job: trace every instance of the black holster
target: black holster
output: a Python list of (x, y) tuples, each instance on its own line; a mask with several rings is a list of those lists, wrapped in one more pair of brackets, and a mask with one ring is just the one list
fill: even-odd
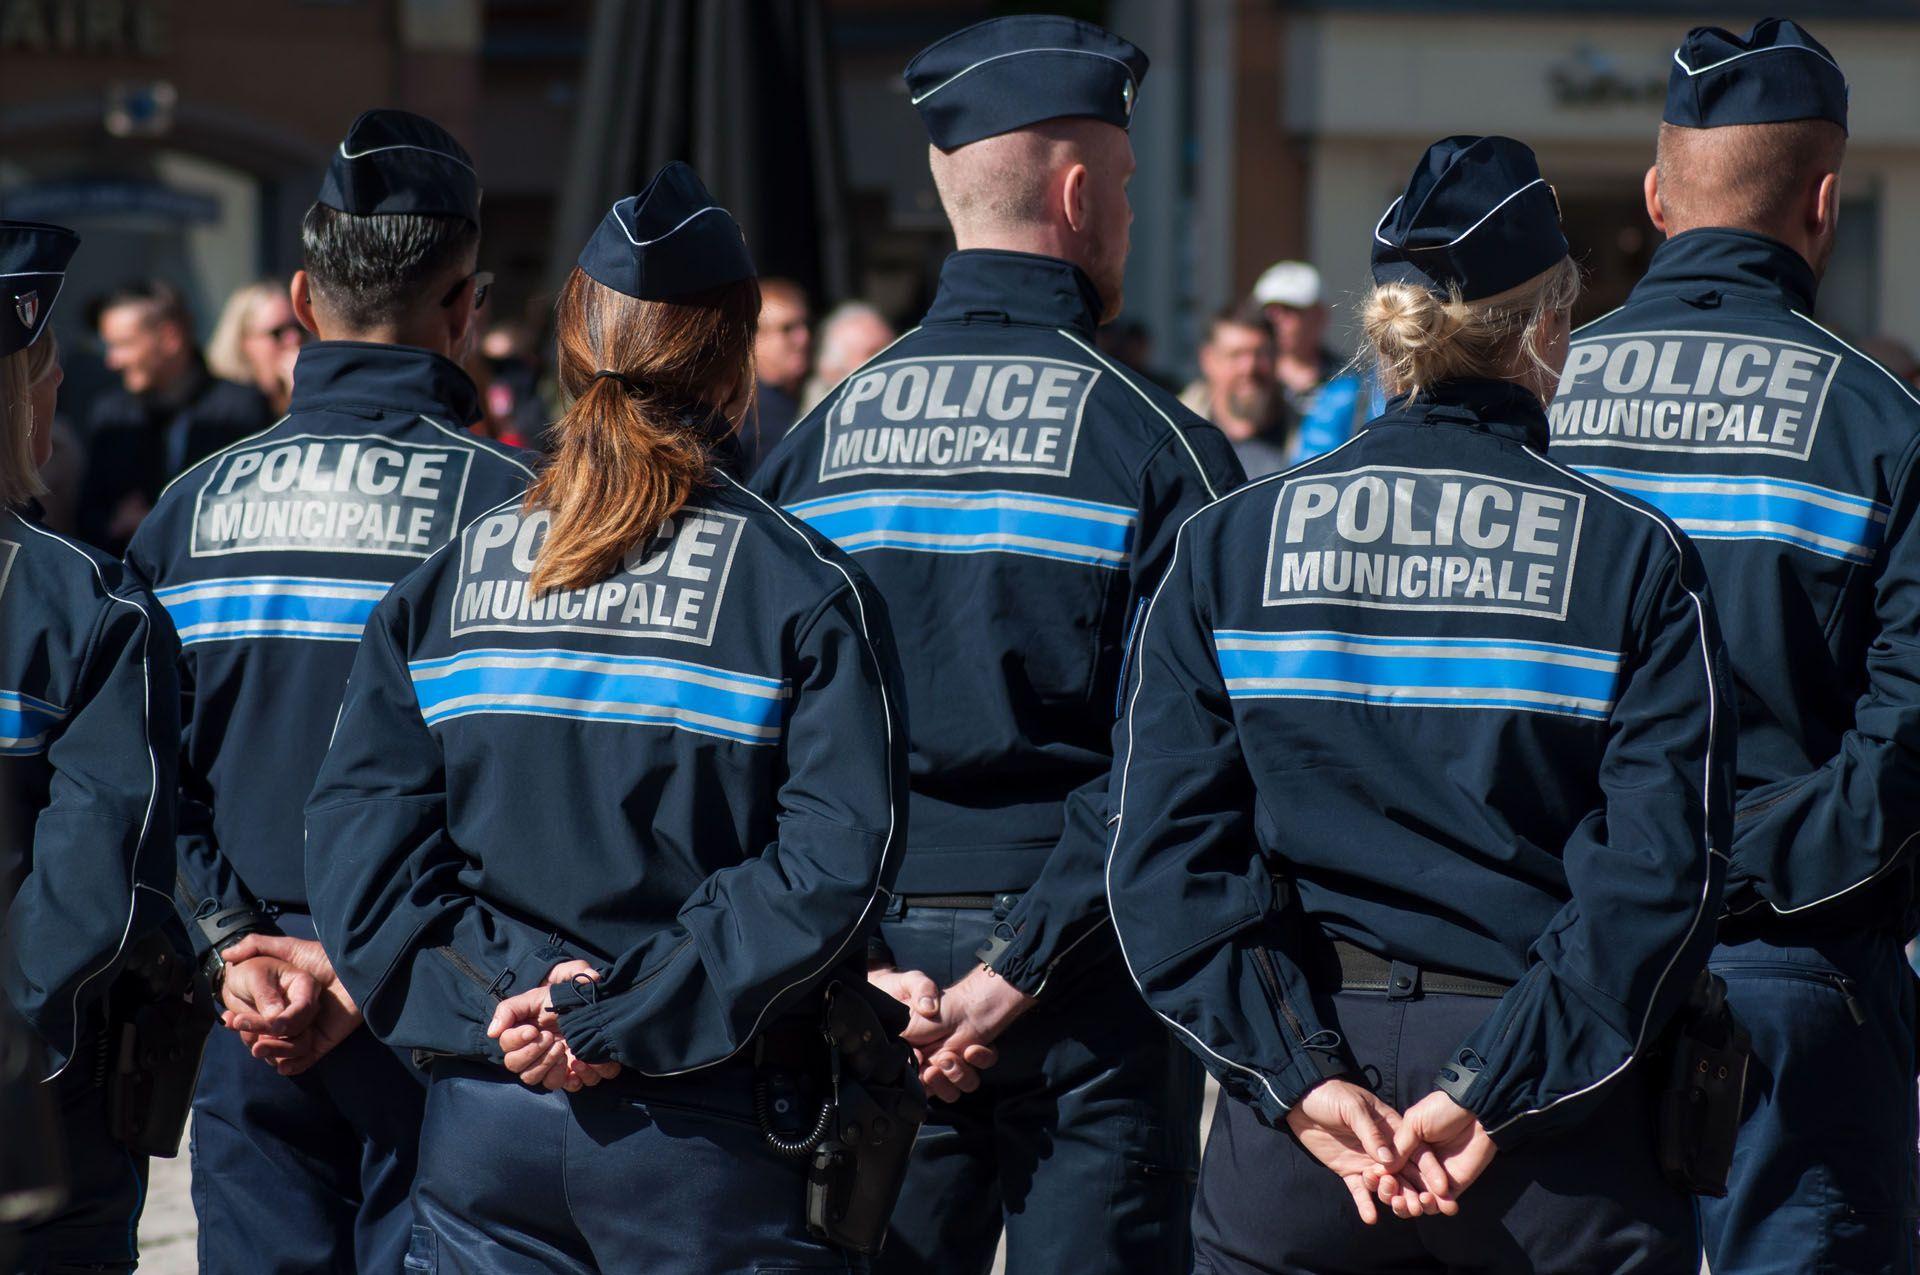
[[(928, 1108), (909, 1047), (898, 1038), (908, 1019), (903, 1006), (861, 981), (835, 979), (824, 990), (818, 1040), (823, 1036), (826, 1075), (795, 1081), (790, 1068), (781, 1068), (775, 1055), (792, 1051), (762, 1045), (756, 1082), (756, 1108), (767, 1143), (783, 1154), (808, 1157), (806, 1212), (809, 1231), (814, 1237), (864, 1255), (878, 1254), (905, 1179), (909, 1155)], [(795, 1136), (783, 1135), (774, 1126), (773, 1116), (793, 1111), (795, 1097), (816, 1087), (823, 1092), (817, 1116), (803, 1121)]]
[(106, 1006), (106, 1083), (110, 1128), (117, 1139), (136, 1153), (162, 1157), (176, 1156), (188, 1118), (206, 1039), (216, 1019), (211, 998), (187, 952), (161, 929), (136, 943), (108, 994)]
[(1750, 1036), (1727, 1004), (1725, 982), (1704, 969), (1669, 1030), (1666, 1045), (1666, 1079), (1660, 1098), (1658, 1117), (1658, 1152), (1663, 1175), (1678, 1189), (1699, 1195), (1724, 1198), (1742, 1112), (1746, 1073), (1750, 1054)]

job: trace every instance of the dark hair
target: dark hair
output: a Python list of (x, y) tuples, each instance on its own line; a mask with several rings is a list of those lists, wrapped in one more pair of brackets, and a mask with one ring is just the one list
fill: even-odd
[(1265, 316), (1263, 307), (1251, 301), (1244, 301), (1220, 308), (1212, 314), (1207, 331), (1207, 342), (1213, 341), (1222, 327), (1241, 327), (1257, 330), (1271, 337), (1271, 330)]
[(529, 585), (535, 593), (586, 588), (612, 573), (628, 553), (660, 529), (712, 475), (707, 440), (700, 428), (715, 404), (754, 384), (753, 345), (763, 293), (752, 277), (670, 301), (643, 301), (603, 286), (575, 267), (562, 290), (556, 308), (557, 377), (571, 404), (549, 432), (555, 441), (554, 455), (528, 493), (523, 507), (551, 511), (551, 526), (537, 554)]
[(125, 306), (139, 306), (145, 308), (151, 321), (172, 323), (181, 328), (191, 341), (193, 333), (191, 314), (183, 293), (171, 284), (159, 278), (145, 278), (125, 281), (109, 292), (93, 300), (87, 308), (88, 324), (97, 331), (101, 319), (107, 311)]
[(304, 263), (314, 294), (351, 329), (367, 329), (395, 320), (421, 304), (424, 291), (435, 286), (477, 252), (480, 230), (463, 218), (420, 214), (351, 215), (315, 202), (303, 217), (301, 234)]

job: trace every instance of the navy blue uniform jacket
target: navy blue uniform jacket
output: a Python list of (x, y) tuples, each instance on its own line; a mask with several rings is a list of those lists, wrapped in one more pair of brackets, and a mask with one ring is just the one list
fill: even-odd
[(0, 509), (0, 901), (11, 897), (3, 928), (6, 1000), (41, 1036), (54, 1072), (65, 1069), (125, 950), (160, 924), (173, 924), (168, 898), (173, 868), (173, 799), (178, 722), (175, 640), (167, 619), (147, 593), (123, 577), (119, 564), (47, 530), (25, 515)]
[(1778, 242), (1743, 231), (1702, 228), (1663, 243), (1626, 306), (1577, 332), (1551, 413), (1554, 457), (1664, 510), (1697, 544), (1725, 618), (1739, 718), (1739, 786), (1726, 901), (1740, 928), (1780, 937), (1822, 924), (1897, 923), (1914, 895), (1906, 852), (1920, 831), (1920, 537), (1913, 524), (1920, 501), (1920, 406), (1907, 386), (1810, 319), (1816, 280), (1804, 258)]
[(562, 1030), (576, 1054), (661, 1076), (717, 1063), (747, 1045), (761, 1021), (796, 1003), (849, 954), (855, 979), (876, 900), (897, 871), (905, 810), (904, 734), (885, 616), (860, 571), (826, 542), (721, 475), (605, 579), (587, 588), (529, 597), (528, 578), (551, 516), (507, 505), (486, 515), (380, 604), (359, 651), (337, 732), (308, 807), (308, 877), (319, 934), (374, 1031), (391, 1044), (453, 1055), (499, 1058), (485, 1031), (499, 998), (538, 984), (559, 960), (587, 958), (603, 973), (588, 1002), (563, 1008)]
[[(126, 559), (171, 615), (183, 648), (181, 784), (176, 902), (185, 917), (253, 906), (306, 911), (302, 807), (325, 751), (360, 634), (374, 606), (389, 588), (480, 513), (523, 488), (531, 475), (518, 454), (465, 432), (481, 411), (471, 378), (450, 361), (422, 349), (346, 342), (315, 342), (300, 351), (289, 414), (269, 429), (209, 457), (170, 486), (134, 538)], [(205, 936), (189, 923), (195, 945), (204, 948)]]
[(1665, 518), (1545, 459), (1547, 419), (1533, 396), (1505, 382), (1459, 381), (1391, 409), (1335, 452), (1240, 490), (1190, 519), (1142, 629), (1115, 775), (1116, 830), (1109, 871), (1110, 902), (1126, 959), (1143, 992), (1228, 1089), (1272, 1122), (1324, 1077), (1349, 1069), (1319, 961), (1333, 937), (1390, 958), (1514, 984), (1454, 1055), (1465, 1086), (1445, 1086), (1504, 1144), (1560, 1122), (1645, 1048), (1689, 989), (1710, 948), (1729, 832), (1733, 730), (1716, 686), (1720, 641), (1694, 550)]
[(1242, 471), (1224, 437), (1164, 391), (1094, 350), (1100, 300), (1083, 272), (1058, 259), (994, 251), (961, 251), (948, 258), (926, 321), (852, 376), (809, 415), (755, 475), (755, 487), (858, 557), (887, 601), (906, 672), (911, 735), (912, 835), (899, 889), (912, 894), (1027, 892), (1000, 933), (1013, 939), (992, 962), (1009, 981), (1031, 994), (1062, 954), (1104, 922), (1104, 805), (1125, 636), (1165, 568), (1179, 521), (1241, 480)]

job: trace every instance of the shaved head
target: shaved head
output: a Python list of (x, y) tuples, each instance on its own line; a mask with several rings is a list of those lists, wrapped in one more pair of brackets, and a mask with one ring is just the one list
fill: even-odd
[(945, 151), (930, 146), (929, 161), (935, 186), (960, 248), (1002, 248), (1059, 257), (1080, 266), (1096, 284), (1110, 320), (1119, 311), (1131, 213), (1125, 190), (1135, 163), (1126, 131), (1095, 119), (1073, 117), (1051, 120)]
[(1847, 138), (1842, 128), (1826, 120), (1802, 120), (1782, 123), (1735, 125), (1702, 130), (1661, 124), (1656, 165), (1660, 197), (1672, 233), (1703, 226), (1744, 228), (1784, 239), (1809, 190), (1817, 187), (1824, 176), (1839, 172)]

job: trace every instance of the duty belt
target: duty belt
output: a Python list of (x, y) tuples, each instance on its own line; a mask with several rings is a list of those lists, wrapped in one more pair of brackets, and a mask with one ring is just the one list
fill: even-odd
[(1019, 892), (1002, 892), (995, 894), (946, 894), (904, 895), (898, 896), (905, 910), (917, 908), (931, 908), (965, 910), (1010, 910), (1020, 897)]
[(1425, 969), (1408, 962), (1391, 960), (1344, 941), (1335, 941), (1334, 946), (1340, 965), (1342, 991), (1384, 991), (1393, 999), (1407, 999), (1423, 993), (1499, 998), (1509, 990), (1510, 984), (1434, 969)]

